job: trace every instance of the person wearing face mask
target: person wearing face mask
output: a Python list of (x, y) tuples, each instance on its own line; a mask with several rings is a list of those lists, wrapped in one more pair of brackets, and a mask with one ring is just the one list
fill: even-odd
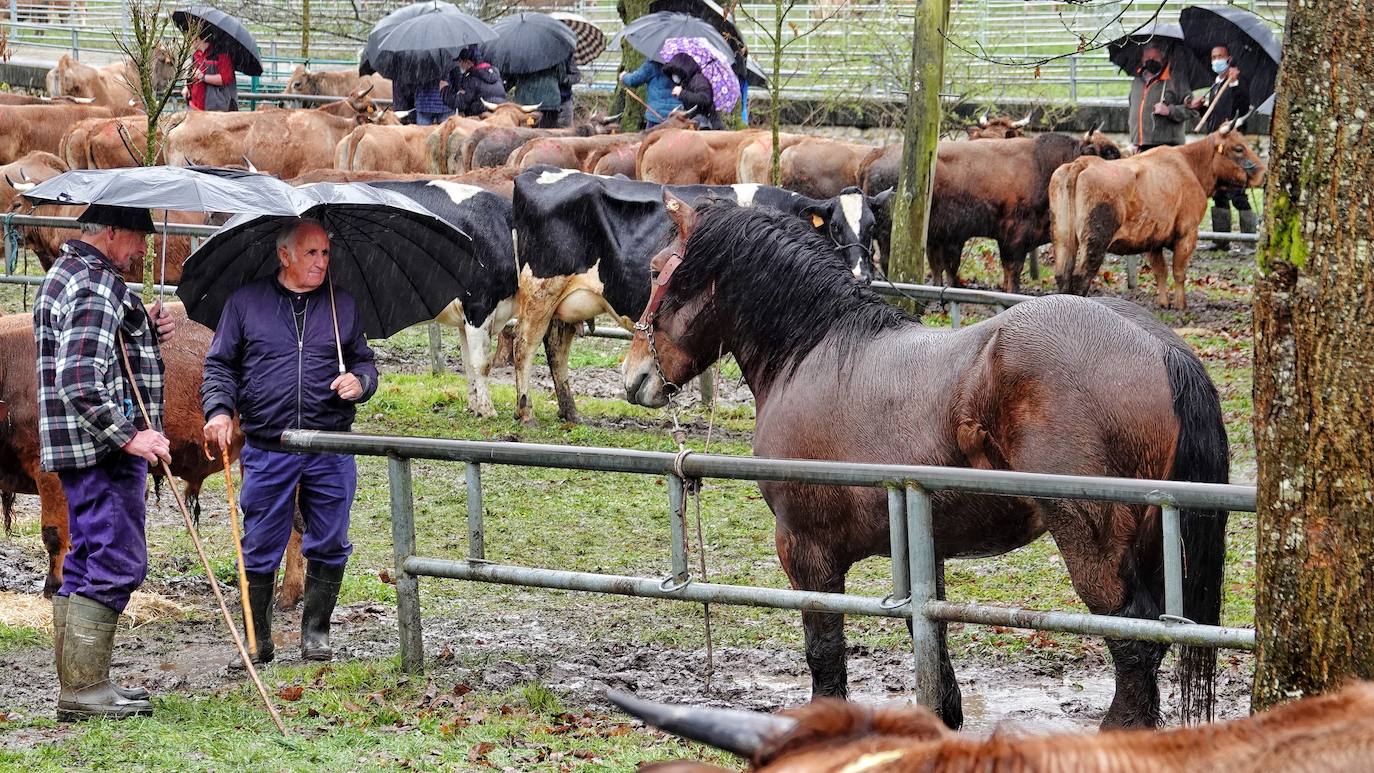
[(1197, 113), (1186, 104), (1192, 90), (1183, 75), (1170, 66), (1164, 48), (1150, 43), (1142, 51), (1141, 64), (1133, 80), (1129, 100), (1128, 126), (1131, 144), (1140, 152), (1162, 145), (1182, 145), (1185, 140), (1185, 132), (1189, 123), (1197, 120)]
[[(1202, 129), (1208, 133), (1214, 132), (1225, 123), (1243, 115), (1250, 110), (1248, 84), (1239, 69), (1235, 67), (1228, 48), (1222, 44), (1211, 49), (1211, 66), (1216, 77), (1206, 94), (1189, 100), (1189, 108), (1205, 112), (1211, 108)], [(1228, 234), (1231, 230), (1231, 206), (1238, 210), (1241, 233), (1257, 233), (1257, 219), (1243, 187), (1219, 186), (1214, 194), (1212, 211), (1212, 231)], [(1210, 250), (1228, 249), (1235, 254), (1253, 253), (1253, 243), (1218, 240), (1200, 243), (1197, 249)]]

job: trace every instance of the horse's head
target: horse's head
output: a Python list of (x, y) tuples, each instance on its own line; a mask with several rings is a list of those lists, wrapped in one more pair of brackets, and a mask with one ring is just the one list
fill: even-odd
[(719, 328), (702, 314), (712, 306), (714, 287), (693, 297), (683, 297), (673, 291), (672, 277), (686, 256), (686, 246), (697, 224), (697, 214), (691, 206), (665, 189), (663, 195), (668, 214), (676, 227), (670, 243), (651, 260), (650, 267), (653, 277), (649, 301), (635, 327), (635, 334), (623, 367), (628, 402), (649, 407), (662, 407), (685, 384), (708, 368), (721, 354)]

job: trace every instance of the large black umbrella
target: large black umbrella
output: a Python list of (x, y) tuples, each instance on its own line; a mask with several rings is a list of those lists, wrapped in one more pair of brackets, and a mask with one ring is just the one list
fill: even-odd
[(1184, 44), (1184, 34), (1180, 25), (1172, 23), (1153, 22), (1128, 35), (1111, 42), (1107, 47), (1109, 60), (1131, 76), (1135, 76), (1139, 70), (1144, 49), (1150, 45), (1156, 45), (1163, 49), (1171, 70), (1183, 78), (1191, 89), (1203, 87), (1210, 83), (1213, 78), (1207, 57), (1199, 57)]
[(188, 6), (174, 11), (172, 19), (183, 32), (187, 31), (193, 20), (199, 20), (202, 36), (206, 36), (220, 49), (229, 54), (235, 70), (249, 76), (259, 76), (264, 72), (258, 46), (254, 37), (238, 19), (220, 10), (207, 6)]
[(585, 17), (575, 13), (556, 11), (548, 15), (570, 28), (576, 36), (577, 42), (574, 52), (574, 61), (579, 65), (585, 65), (591, 63), (606, 49), (608, 40), (604, 33), (595, 24)]
[(201, 167), (153, 166), (100, 170), (72, 170), (51, 178), (22, 194), (36, 204), (100, 204), (193, 212), (250, 213), (292, 215), (301, 207), (301, 198), (296, 188), (273, 176), (242, 171)]
[(686, 38), (697, 37), (702, 38), (722, 52), (731, 50), (721, 34), (716, 28), (699, 18), (687, 14), (670, 12), (657, 12), (640, 17), (627, 24), (612, 40), (609, 47), (622, 47), (627, 41), (633, 49), (655, 61), (661, 61), (660, 52), (665, 41), (670, 38), (681, 37)]
[[(667, 12), (687, 14), (707, 22), (719, 32), (727, 44), (737, 63), (743, 62), (746, 77), (750, 86), (767, 88), (768, 82), (763, 69), (748, 56), (747, 47), (740, 29), (726, 16), (726, 10), (711, 0), (650, 0), (649, 12)], [(735, 70), (737, 74), (741, 71), (738, 65)]]
[(515, 14), (502, 19), (493, 26), (498, 38), (482, 46), (487, 59), (502, 73), (514, 75), (537, 72), (549, 69), (569, 59), (573, 54), (578, 42), (576, 34), (566, 25), (546, 14), (529, 12)]
[(404, 82), (427, 82), (439, 79), (450, 70), (462, 49), (469, 45), (486, 43), (496, 39), (496, 32), (483, 21), (459, 10), (450, 3), (433, 0), (403, 7), (389, 14), (377, 23), (369, 34), (362, 58), (383, 76)]
[(188, 317), (213, 328), (219, 321), (225, 302), (235, 289), (253, 280), (275, 275), (279, 267), (275, 240), (281, 228), (301, 217), (319, 220), (331, 234), (329, 280), (334, 287), (348, 292), (356, 301), (368, 338), (385, 338), (410, 326), (437, 317), (464, 290), (457, 271), (464, 262), (473, 261), (471, 238), (407, 197), (394, 192), (358, 184), (319, 183), (300, 187), (301, 207), (291, 216), (240, 215), (234, 218), (187, 259), (177, 294), (185, 303)]
[(1281, 55), (1281, 47), (1268, 24), (1251, 12), (1232, 6), (1189, 6), (1180, 12), (1180, 21), (1186, 46), (1200, 57), (1209, 61), (1212, 47), (1224, 44), (1230, 52), (1233, 65), (1239, 69), (1248, 86), (1250, 104), (1261, 105), (1274, 93)]

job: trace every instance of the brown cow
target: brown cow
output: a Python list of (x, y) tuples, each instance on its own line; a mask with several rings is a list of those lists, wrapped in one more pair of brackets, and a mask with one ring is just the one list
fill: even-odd
[(637, 179), (672, 185), (698, 184), (715, 185), (727, 185), (739, 182), (738, 174), (741, 152), (745, 146), (765, 136), (771, 137), (771, 133), (765, 130), (721, 131), (698, 132), (678, 129), (662, 129), (649, 134), (641, 144), (636, 163)]
[(382, 126), (366, 124), (355, 128), (336, 144), (334, 168), (339, 170), (380, 171), (402, 174), (423, 172), (430, 167), (426, 144), (439, 126)]
[(512, 153), (522, 145), (533, 139), (549, 137), (587, 137), (618, 132), (618, 118), (593, 116), (585, 122), (569, 128), (551, 129), (535, 129), (523, 127), (482, 127), (476, 130), (459, 144), (455, 155), (453, 141), (448, 144), (447, 168), (451, 171), (469, 171), (481, 168), (501, 166), (505, 164)]
[(347, 96), (364, 88), (372, 86), (372, 97), (378, 99), (392, 99), (392, 81), (376, 74), (361, 76), (353, 69), (310, 72), (304, 65), (297, 65), (294, 70), (283, 93), (317, 96)]
[(373, 121), (378, 115), (366, 89), (349, 96), (345, 102), (351, 109), (352, 117), (337, 116), (320, 109), (254, 111), (250, 112), (192, 112), (178, 125), (167, 133), (166, 151), (168, 164), (183, 166), (197, 164), (225, 166), (241, 164), (246, 157), (260, 171), (285, 178), (297, 176), (308, 169), (333, 168), (335, 147), (356, 126)]
[(95, 100), (91, 98), (40, 96), (9, 92), (0, 92), (0, 105), (39, 105), (62, 104), (90, 104)]
[(110, 118), (115, 114), (108, 108), (84, 104), (53, 103), (45, 105), (0, 106), (0, 164), (9, 163), (32, 151), (39, 150), (57, 154), (62, 138), (73, 125), (85, 119), (101, 117)]
[[(768, 773), (913, 773), (917, 771), (1027, 773), (1042, 771), (1094, 771), (1098, 773), (1315, 773), (1329, 771), (1374, 771), (1374, 685), (1358, 681), (1336, 693), (1304, 698), (1243, 719), (1154, 732), (1124, 731), (1085, 733), (1026, 734), (1000, 731), (985, 739), (949, 731), (935, 714), (921, 707), (869, 707), (828, 698), (774, 716), (716, 709), (665, 706), (614, 693), (611, 699), (630, 713), (675, 734), (729, 751), (751, 760), (751, 770)], [(723, 768), (685, 761), (644, 766), (640, 770), (661, 773), (721, 773)]]
[[(670, 128), (695, 128), (688, 119), (675, 112), (664, 122), (652, 128), (629, 134), (618, 134), (583, 137), (541, 137), (529, 140), (512, 152), (506, 163), (524, 170), (540, 165), (546, 165), (592, 173), (610, 175), (621, 173), (634, 178), (634, 158), (642, 141), (648, 134)], [(628, 160), (628, 170), (625, 163), (626, 151), (633, 148)], [(597, 171), (599, 165), (603, 171)], [(610, 160), (602, 161), (610, 156)]]
[[(86, 119), (72, 126), (60, 141), (58, 155), (73, 169), (105, 169), (142, 166), (142, 157), (146, 144), (147, 118), (141, 114), (121, 117)], [(157, 136), (157, 153), (154, 164), (166, 163), (162, 145), (162, 131)]]
[(964, 127), (968, 139), (1008, 139), (1024, 136), (1023, 129), (1030, 124), (1032, 114), (1028, 113), (1023, 119), (1015, 120), (1007, 116), (1000, 116), (989, 119), (988, 114), (984, 113), (976, 124), (972, 124)]
[[(1261, 184), (1265, 169), (1240, 132), (1228, 122), (1210, 135), (1178, 147), (1159, 147), (1109, 165), (1087, 158), (1059, 168), (1050, 181), (1056, 283), (1061, 291), (1086, 295), (1108, 250), (1118, 254), (1148, 253), (1156, 284), (1159, 306), (1185, 308), (1186, 268), (1196, 245), (1198, 229), (1209, 201), (1219, 184), (1252, 188)], [(1173, 295), (1170, 299), (1165, 249), (1172, 250)]]
[(483, 102), (487, 110), (480, 117), (452, 116), (439, 126), (439, 130), (428, 138), (426, 148), (429, 172), (436, 174), (461, 174), (465, 168), (461, 163), (463, 143), (476, 131), (485, 127), (505, 128), (532, 127), (538, 120), (538, 106), (524, 106), (509, 102), (499, 104)]
[[(49, 570), (44, 592), (48, 597), (60, 587), (62, 560), (68, 547), (67, 505), (57, 475), (40, 470), (36, 373), (36, 348), (31, 314), (17, 314), (0, 317), (0, 402), (8, 412), (7, 420), (0, 423), (0, 491), (40, 495), (42, 540), (49, 557)], [(175, 336), (161, 347), (166, 371), (164, 430), (171, 444), (172, 472), (184, 480), (187, 504), (199, 513), (199, 495), (204, 478), (223, 471), (220, 459), (207, 460), (202, 445), (203, 416), (199, 393), (203, 363), (210, 344), (212, 331), (187, 319), (180, 303), (166, 305), (179, 324)], [(236, 457), (243, 438), (237, 431), (231, 455)]]
[(869, 145), (832, 139), (812, 137), (795, 143), (783, 149), (779, 157), (781, 187), (814, 198), (831, 198), (838, 195), (846, 188), (858, 186), (860, 165), (874, 148)]
[(636, 176), (635, 163), (642, 140), (637, 140), (632, 142), (598, 150), (589, 154), (586, 161), (587, 168), (591, 173), (604, 176), (611, 176), (620, 175), (632, 179)]
[[(96, 105), (108, 108), (117, 115), (132, 114), (142, 106), (141, 83), (138, 72), (131, 61), (127, 60), (101, 68), (96, 68), (73, 59), (70, 55), (64, 54), (47, 74), (45, 80), (49, 95), (91, 98)], [(164, 92), (178, 75), (171, 53), (160, 47), (156, 51), (154, 65), (154, 90)]]
[(43, 151), (34, 151), (15, 161), (0, 167), (0, 180), (4, 180), (0, 187), (0, 212), (9, 212), (18, 195), (38, 183), (56, 176), (68, 170), (68, 166), (57, 156)]
[[(737, 168), (738, 182), (771, 185), (772, 147), (771, 132), (765, 132), (760, 136), (746, 143), (740, 150)], [(779, 138), (780, 152), (784, 152), (792, 146), (810, 138), (808, 135), (780, 133)]]

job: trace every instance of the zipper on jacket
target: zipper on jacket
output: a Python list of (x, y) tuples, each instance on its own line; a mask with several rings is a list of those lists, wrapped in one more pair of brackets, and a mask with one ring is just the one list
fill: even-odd
[[(308, 325), (308, 311), (309, 301), (307, 297), (303, 311), (301, 325), (297, 335), (298, 351), (297, 362), (298, 366), (297, 391), (297, 404), (296, 429), (302, 429), (302, 413), (303, 365), (303, 343)], [(294, 326), (294, 311), (293, 313), (293, 328)]]

